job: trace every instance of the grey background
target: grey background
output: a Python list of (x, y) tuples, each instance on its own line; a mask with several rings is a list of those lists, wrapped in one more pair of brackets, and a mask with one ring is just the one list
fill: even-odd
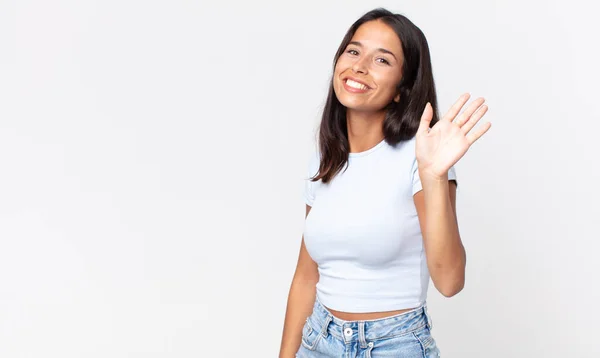
[(598, 119), (598, 22), (591, 4), (581, 1), (323, 1), (315, 2), (96, 1), (0, 1), (0, 357), (276, 357), (288, 290), (296, 260), (304, 222), (303, 180), (331, 70), (332, 57), (348, 26), (363, 13), (379, 5), (406, 15), (424, 31), (429, 41), (442, 113), (465, 91), (487, 99), (492, 128), (457, 165), (459, 178), (458, 211), (461, 234), (468, 253), (467, 285), (459, 295), (447, 300), (432, 288), (428, 294), (435, 335), (444, 357), (599, 357), (600, 347), (597, 340), (600, 215)]

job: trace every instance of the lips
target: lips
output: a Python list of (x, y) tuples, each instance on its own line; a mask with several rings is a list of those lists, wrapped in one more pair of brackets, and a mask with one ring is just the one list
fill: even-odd
[(351, 76), (347, 75), (342, 78), (342, 84), (345, 91), (350, 93), (357, 94), (363, 94), (369, 92), (372, 88), (364, 82), (367, 82)]
[(364, 83), (353, 78), (344, 78), (342, 81), (345, 91), (350, 93), (357, 94), (363, 94), (369, 91), (371, 88)]
[(345, 77), (341, 80), (345, 83), (344, 84), (348, 86), (356, 89), (365, 90), (372, 89), (365, 82), (353, 77)]

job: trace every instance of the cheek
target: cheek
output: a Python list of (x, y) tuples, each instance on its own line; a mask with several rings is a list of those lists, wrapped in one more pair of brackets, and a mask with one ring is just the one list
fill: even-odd
[(348, 68), (348, 64), (343, 59), (343, 57), (340, 57), (340, 58), (337, 62), (334, 68), (334, 74), (336, 78), (340, 76), (338, 75), (341, 74), (344, 70)]
[(384, 93), (386, 97), (392, 97), (396, 94), (397, 88), (398, 83), (400, 82), (400, 78), (399, 78), (393, 74), (387, 73), (381, 73), (376, 80), (376, 82), (383, 95)]
[(334, 89), (338, 89), (342, 84), (340, 80), (340, 76), (344, 71), (347, 68), (343, 62), (338, 61), (334, 69), (333, 76), (333, 83)]

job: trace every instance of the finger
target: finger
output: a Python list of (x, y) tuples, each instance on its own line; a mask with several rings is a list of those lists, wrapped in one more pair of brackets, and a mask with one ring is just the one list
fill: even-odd
[(477, 110), (461, 128), (461, 131), (465, 134), (467, 134), (477, 123), (480, 119), (484, 116), (488, 109), (488, 105), (484, 105), (480, 107)]
[(422, 134), (427, 133), (431, 122), (433, 117), (433, 112), (431, 104), (428, 101), (421, 117), (420, 126), (419, 124), (418, 132)]
[(470, 97), (470, 93), (466, 93), (462, 95), (458, 99), (444, 116), (442, 119), (443, 120), (447, 121), (452, 122), (461, 109), (468, 100)]
[(454, 122), (456, 124), (460, 127), (462, 127), (465, 123), (469, 121), (470, 117), (478, 110), (485, 101), (485, 100), (482, 96), (471, 103), (457, 118)]
[(479, 127), (475, 130), (467, 135), (466, 138), (469, 143), (470, 146), (491, 128), (491, 124), (490, 122), (486, 122)]

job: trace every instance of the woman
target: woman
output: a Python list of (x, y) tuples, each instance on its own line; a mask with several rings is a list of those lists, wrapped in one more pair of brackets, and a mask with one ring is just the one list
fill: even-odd
[(456, 177), (454, 166), (472, 144), (490, 128), (490, 122), (471, 130), (488, 109), (482, 98), (475, 100), (459, 115), (469, 98), (468, 94), (462, 95), (442, 118), (438, 120), (436, 95), (427, 42), (422, 32), (405, 17), (381, 8), (366, 14), (353, 24), (344, 38), (335, 56), (333, 76), (319, 131), (319, 150), (311, 160), (306, 188), (306, 223), (296, 270), (289, 293), (280, 357), (439, 357), (439, 350), (431, 334), (431, 322), (426, 307), (426, 296), (430, 277), (438, 291), (448, 298), (457, 294), (464, 286), (466, 256), (459, 233), (455, 209)]

